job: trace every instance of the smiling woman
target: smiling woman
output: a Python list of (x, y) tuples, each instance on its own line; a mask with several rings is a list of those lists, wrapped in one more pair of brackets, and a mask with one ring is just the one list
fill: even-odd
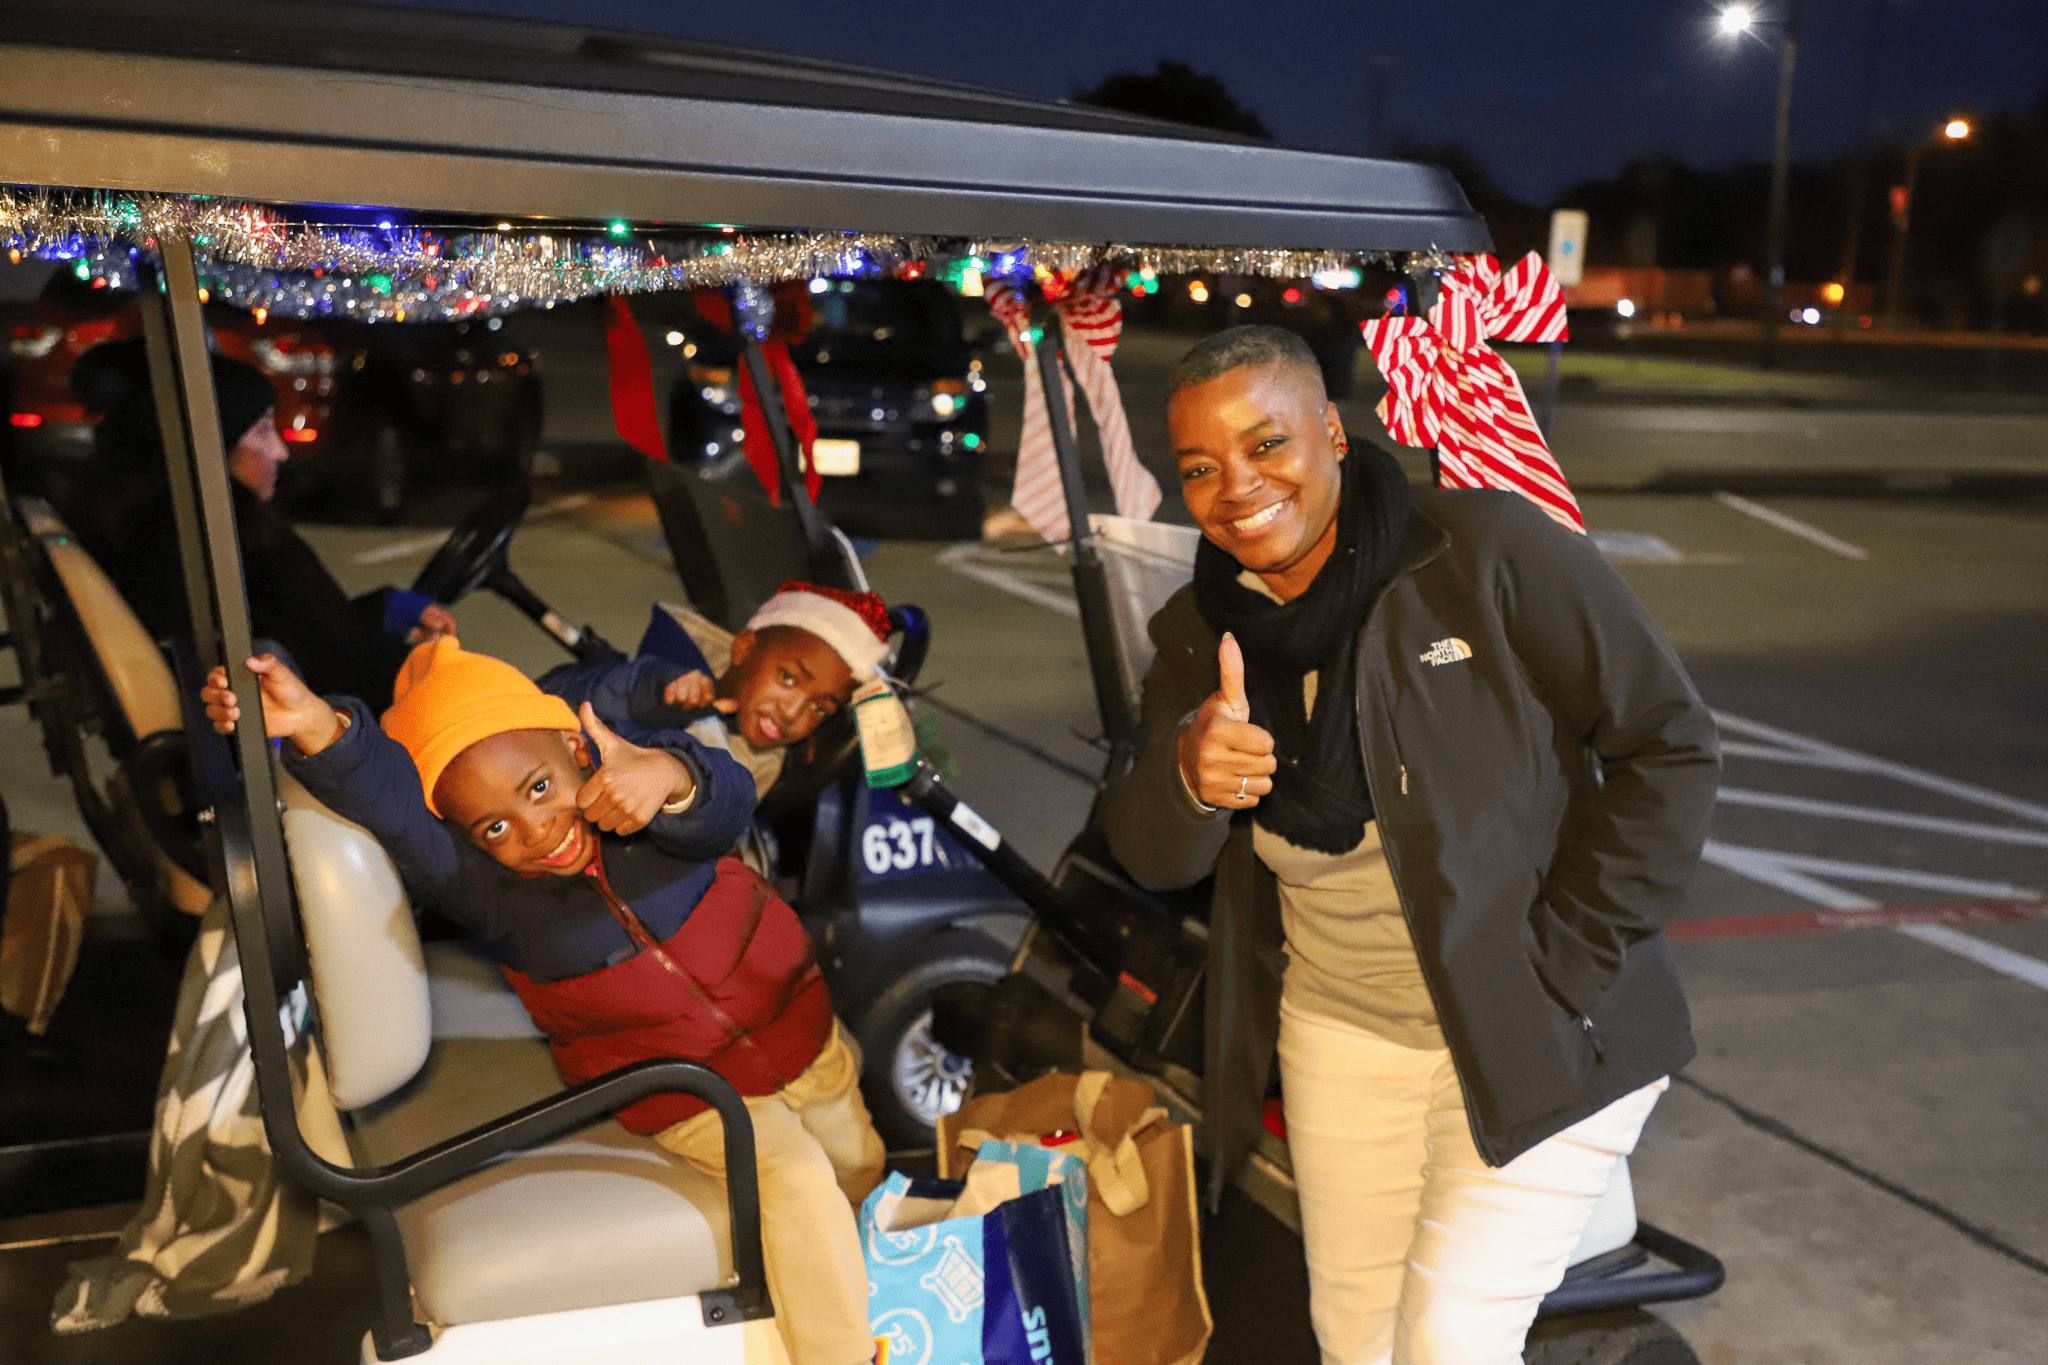
[(1139, 761), (1107, 801), (1111, 847), (1139, 882), (1160, 889), (1216, 876), (1210, 924), (1211, 1045), (1204, 1074), (1215, 1171), (1228, 1170), (1277, 1048), (1311, 1281), (1311, 1313), (1325, 1358), (1421, 1362), (1517, 1360), (1527, 1327), (1672, 1071), (1693, 1051), (1663, 924), (1698, 861), (1717, 768), (1712, 723), (1666, 641), (1592, 545), (1519, 495), (1484, 489), (1411, 495), (1397, 462), (1374, 446), (1350, 444), (1305, 345), (1283, 331), (1245, 326), (1199, 343), (1172, 377), (1167, 419), (1189, 511), (1203, 534), (1192, 581), (1154, 617)]

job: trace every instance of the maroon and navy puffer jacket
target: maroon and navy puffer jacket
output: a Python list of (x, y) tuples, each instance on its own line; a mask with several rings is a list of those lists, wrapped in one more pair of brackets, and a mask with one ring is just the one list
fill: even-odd
[[(832, 1007), (810, 943), (792, 910), (744, 866), (725, 856), (751, 816), (756, 795), (751, 776), (724, 750), (706, 747), (681, 730), (636, 734), (636, 742), (672, 752), (690, 767), (699, 784), (697, 798), (684, 814), (659, 816), (634, 836), (600, 835), (593, 871), (582, 876), (527, 878), (514, 874), (438, 821), (427, 809), (413, 762), (359, 703), (348, 703), (353, 724), (327, 749), (307, 758), (284, 746), (286, 764), (330, 809), (370, 830), (393, 858), (416, 905), (430, 905), (475, 933), (502, 965), (536, 1023), (550, 1038), (564, 1079), (576, 1084), (635, 1061), (679, 1058), (708, 1064), (746, 1096), (769, 1095), (802, 1073), (829, 1037)], [(628, 1128), (649, 1133), (704, 1109), (701, 1100), (664, 1094), (638, 1102), (619, 1114)]]
[[(820, 1053), (832, 1030), (831, 1004), (810, 940), (793, 912), (761, 878), (734, 858), (720, 861), (714, 881), (687, 920), (666, 942), (656, 942), (609, 886), (600, 857), (586, 873), (641, 950), (615, 966), (546, 984), (508, 966), (503, 969), (535, 1022), (550, 1038), (560, 1073), (572, 1086), (644, 1059), (684, 1058), (709, 1065), (746, 1097), (772, 1094), (794, 1080)], [(651, 1134), (704, 1110), (705, 1102), (687, 1094), (653, 1095), (618, 1112), (618, 1120), (631, 1131)]]

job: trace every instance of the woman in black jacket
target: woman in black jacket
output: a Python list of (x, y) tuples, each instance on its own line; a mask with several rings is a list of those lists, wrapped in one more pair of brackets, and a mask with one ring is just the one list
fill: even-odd
[[(215, 355), (212, 374), (231, 480), (231, 491), (254, 635), (280, 643), (316, 691), (359, 696), (378, 712), (390, 704), (394, 680), (412, 643), (456, 630), (451, 614), (422, 595), (384, 588), (352, 600), (273, 503), (279, 467), (289, 454), (274, 425), (274, 391), (265, 376), (249, 365)], [(99, 472), (88, 486), (60, 501), (59, 510), (78, 539), (105, 570), (152, 635), (160, 640), (189, 634), (191, 628), (161, 437), (142, 344), (130, 341), (102, 344), (81, 357), (71, 382), (89, 408), (105, 412), (94, 432)]]
[(1349, 443), (1304, 343), (1280, 329), (1243, 326), (1199, 344), (1170, 381), (1169, 424), (1188, 508), (1204, 534), (1193, 580), (1151, 622), (1158, 655), (1145, 681), (1141, 758), (1107, 805), (1111, 845), (1138, 881), (1163, 888), (1215, 873), (1204, 1107), (1215, 1182), (1225, 1180), (1254, 1140), (1276, 1040), (1311, 1279), (1312, 1313), (1326, 1363), (1518, 1362), (1524, 1334), (1669, 1075), (1693, 1054), (1687, 1012), (1662, 925), (1679, 902), (1703, 841), (1719, 764), (1711, 720), (1663, 636), (1593, 546), (1512, 493), (1411, 493), (1391, 456)]

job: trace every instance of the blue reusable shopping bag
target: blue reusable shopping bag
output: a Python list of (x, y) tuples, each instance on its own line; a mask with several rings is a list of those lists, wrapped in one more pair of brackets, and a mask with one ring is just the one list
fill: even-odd
[(883, 1230), (891, 1218), (899, 1222), (906, 1202), (930, 1213), (951, 1206), (966, 1182), (913, 1179), (898, 1173), (890, 1175), (862, 1206), (861, 1227), (869, 1274), (872, 1331), (887, 1347), (889, 1365), (1086, 1365), (1085, 1267), (1085, 1212), (1085, 1168), (1077, 1158), (1042, 1149), (988, 1142), (976, 1159), (1016, 1165), (1024, 1193), (979, 1216), (945, 1217), (900, 1231)]

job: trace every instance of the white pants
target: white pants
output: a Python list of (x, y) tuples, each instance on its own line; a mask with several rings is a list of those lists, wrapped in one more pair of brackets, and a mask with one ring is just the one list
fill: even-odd
[(1644, 1087), (1539, 1144), (1498, 1169), (1488, 1168), (1472, 1143), (1463, 1096), (1447, 1049), (1409, 1049), (1352, 1026), (1282, 1005), (1279, 1047), (1289, 1144), (1299, 1192), (1314, 1325), (1324, 1365), (1520, 1365), (1525, 1337), (1543, 1296), (1559, 1283), (1595, 1205), (1637, 1137), (1666, 1080)]

